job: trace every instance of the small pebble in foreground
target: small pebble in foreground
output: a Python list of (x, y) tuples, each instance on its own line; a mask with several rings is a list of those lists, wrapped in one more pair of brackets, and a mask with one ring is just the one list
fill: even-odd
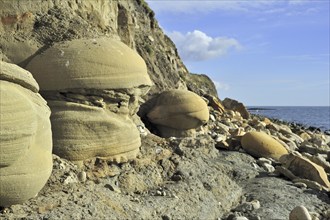
[(312, 220), (312, 219), (307, 209), (303, 206), (298, 206), (296, 207), (291, 211), (289, 216), (289, 220)]

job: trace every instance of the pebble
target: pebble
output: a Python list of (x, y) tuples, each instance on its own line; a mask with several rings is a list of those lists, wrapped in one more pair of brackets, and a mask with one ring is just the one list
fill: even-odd
[(307, 209), (303, 206), (299, 206), (295, 207), (290, 213), (289, 216), (289, 220), (312, 220), (312, 219)]
[(70, 184), (78, 182), (77, 177), (76, 179), (75, 174), (71, 173), (70, 172), (69, 176), (67, 176), (65, 180), (63, 182), (64, 185)]
[(249, 219), (243, 216), (238, 216), (240, 217), (234, 217), (233, 220), (249, 220)]
[(226, 140), (226, 136), (224, 135), (217, 134), (216, 139), (215, 137), (215, 142), (221, 142)]
[(161, 216), (162, 220), (171, 220), (171, 218), (167, 215), (163, 215)]
[(210, 120), (214, 122), (216, 121), (216, 119), (214, 115), (210, 114)]
[(244, 212), (256, 210), (260, 208), (260, 202), (258, 200), (254, 200), (250, 202), (245, 202), (240, 205), (234, 209), (236, 211), (241, 212), (245, 213)]
[(145, 127), (141, 125), (137, 125), (137, 127), (140, 133), (140, 135), (145, 136), (149, 135), (148, 134), (148, 133)]
[(266, 163), (266, 164), (270, 164), (271, 166), (272, 162), (272, 161), (266, 158), (262, 157), (258, 159), (257, 163), (260, 165)]
[(121, 193), (121, 190), (118, 188), (120, 187), (118, 187), (113, 184), (105, 184), (105, 186), (104, 187), (109, 189), (114, 192), (119, 193)]
[(299, 188), (304, 188), (302, 189), (307, 188), (307, 185), (305, 183), (299, 182), (297, 182), (293, 184), (295, 186)]
[(271, 173), (275, 171), (275, 169), (272, 165), (267, 163), (264, 163), (260, 165), (265, 169), (263, 170), (267, 171), (269, 173)]
[(80, 171), (82, 172), (79, 172), (77, 176), (79, 181), (81, 182), (85, 182), (87, 179), (87, 175), (85, 171)]

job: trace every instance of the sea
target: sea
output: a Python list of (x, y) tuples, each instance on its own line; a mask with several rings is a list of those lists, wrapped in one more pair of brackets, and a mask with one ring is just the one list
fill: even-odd
[(310, 126), (319, 128), (323, 131), (330, 131), (330, 106), (265, 106), (247, 106), (249, 113), (265, 116), (265, 117), (277, 119), (288, 122), (294, 122), (305, 126), (310, 128)]

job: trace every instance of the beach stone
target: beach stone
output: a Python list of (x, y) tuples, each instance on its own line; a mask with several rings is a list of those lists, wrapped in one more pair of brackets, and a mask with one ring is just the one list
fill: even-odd
[(302, 155), (311, 161), (324, 168), (327, 173), (330, 173), (330, 164), (326, 159), (327, 156), (324, 153), (323, 155), (321, 154), (312, 155), (307, 153), (302, 153)]
[(241, 204), (237, 207), (234, 210), (234, 211), (241, 212), (245, 213), (246, 212), (255, 210), (260, 208), (260, 202), (258, 200), (254, 200), (250, 202), (245, 202)]
[(225, 111), (225, 109), (219, 98), (209, 94), (204, 94), (203, 97), (205, 97), (209, 102), (208, 106), (209, 105), (210, 106), (216, 111), (220, 113), (224, 113)]
[(299, 188), (307, 188), (307, 185), (305, 183), (301, 182), (295, 182), (293, 185)]
[(296, 176), (308, 179), (316, 182), (325, 187), (330, 188), (330, 184), (326, 173), (323, 167), (320, 166), (305, 158), (298, 153), (294, 152), (286, 155), (284, 155), (280, 158), (280, 162)]
[(27, 200), (33, 197), (40, 191), (47, 181), (52, 171), (52, 137), (50, 121), (50, 110), (45, 101), (38, 93), (38, 85), (29, 72), (15, 65), (0, 61), (0, 126), (0, 144), (1, 142), (0, 153), (1, 157), (0, 164), (0, 206), (4, 207), (25, 202)]
[(290, 213), (289, 216), (289, 220), (312, 220), (312, 219), (307, 209), (303, 206), (299, 206), (295, 207)]
[(262, 132), (259, 132), (255, 131), (253, 132), (249, 132), (244, 135), (241, 140), (241, 143), (244, 150), (253, 156), (258, 157), (264, 157), (268, 158), (269, 157), (273, 159), (277, 160), (283, 155), (288, 154), (288, 152), (280, 143), (270, 136)]
[(264, 118), (263, 121), (264, 124), (265, 122), (266, 126), (272, 124), (272, 121), (270, 119), (266, 118)]
[(250, 118), (250, 114), (247, 110), (243, 103), (237, 101), (229, 98), (225, 98), (222, 102), (222, 103), (226, 109), (235, 111), (239, 112), (244, 119), (248, 119)]
[(137, 156), (141, 143), (139, 130), (132, 120), (140, 106), (140, 97), (148, 91), (152, 83), (148, 75), (145, 62), (138, 54), (120, 41), (104, 37), (93, 39), (77, 39), (55, 44), (43, 52), (37, 55), (28, 63), (27, 67), (32, 73), (40, 84), (41, 93), (47, 100), (52, 111), (51, 118), (54, 142), (54, 153), (61, 157), (76, 162), (97, 157), (121, 163), (133, 159)]
[(271, 173), (275, 171), (275, 168), (271, 165), (267, 163), (262, 163), (262, 165), (261, 165), (265, 170), (266, 171), (269, 173)]
[(309, 140), (310, 138), (311, 140), (311, 137), (308, 133), (304, 132), (302, 132), (299, 136), (305, 141)]
[(181, 90), (170, 90), (161, 93), (157, 98), (155, 105), (150, 110), (147, 116), (150, 121), (157, 126), (160, 131), (162, 137), (181, 136), (190, 136), (194, 134), (196, 128), (198, 128), (204, 124), (209, 120), (209, 111), (206, 103), (201, 97), (194, 93), (189, 91)]

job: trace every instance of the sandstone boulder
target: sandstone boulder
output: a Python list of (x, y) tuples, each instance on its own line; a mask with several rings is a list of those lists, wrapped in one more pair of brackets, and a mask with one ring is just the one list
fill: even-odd
[(247, 133), (242, 137), (241, 142), (243, 149), (245, 150), (250, 154), (256, 157), (261, 157), (272, 158), (277, 160), (283, 155), (288, 154), (288, 152), (285, 147), (273, 138), (265, 133), (261, 132), (253, 131)]
[(140, 56), (120, 41), (107, 38), (99, 38), (97, 39), (80, 39), (56, 44), (37, 56), (27, 65), (27, 69), (31, 71), (40, 85), (42, 95), (47, 99), (52, 110), (51, 120), (52, 124), (54, 141), (54, 151), (57, 155), (73, 161), (79, 161), (95, 157), (105, 158), (119, 162), (124, 162), (135, 157), (141, 144), (139, 132), (130, 117), (137, 112), (143, 95), (148, 91), (152, 83), (147, 73), (146, 65)]
[(50, 111), (44, 99), (37, 93), (38, 89), (38, 85), (30, 73), (13, 64), (6, 63), (0, 61), (0, 158), (0, 206), (9, 206), (13, 204), (21, 203), (35, 196), (45, 184), (51, 174), (52, 168), (52, 138), (50, 122)]
[(34, 58), (26, 67), (33, 75), (39, 84), (42, 91), (52, 91), (57, 90), (82, 88), (87, 89), (131, 89), (139, 87), (150, 87), (152, 83), (147, 73), (146, 65), (143, 59), (135, 52), (123, 43), (119, 41), (108, 38), (99, 38), (95, 39), (81, 39), (63, 42), (56, 44)]
[(209, 111), (206, 103), (201, 97), (194, 93), (189, 91), (181, 90), (170, 90), (162, 93), (158, 96), (155, 104), (152, 108), (147, 115), (148, 118), (152, 123), (156, 125), (160, 132), (163, 137), (178, 136), (183, 136), (193, 134), (195, 129), (206, 123), (209, 119)]
[(139, 132), (132, 120), (99, 107), (85, 105), (73, 102), (59, 101), (50, 101), (49, 104), (53, 112), (51, 117), (54, 143), (54, 153), (63, 157), (75, 161), (80, 161), (89, 158), (96, 157), (106, 159), (111, 159), (117, 162), (124, 162), (135, 157), (139, 150), (141, 143)]
[(284, 155), (280, 158), (280, 162), (296, 176), (314, 181), (328, 188), (330, 188), (330, 184), (326, 173), (323, 167), (320, 166), (314, 163), (308, 159), (303, 157), (303, 156), (298, 153), (294, 152), (286, 155)]

